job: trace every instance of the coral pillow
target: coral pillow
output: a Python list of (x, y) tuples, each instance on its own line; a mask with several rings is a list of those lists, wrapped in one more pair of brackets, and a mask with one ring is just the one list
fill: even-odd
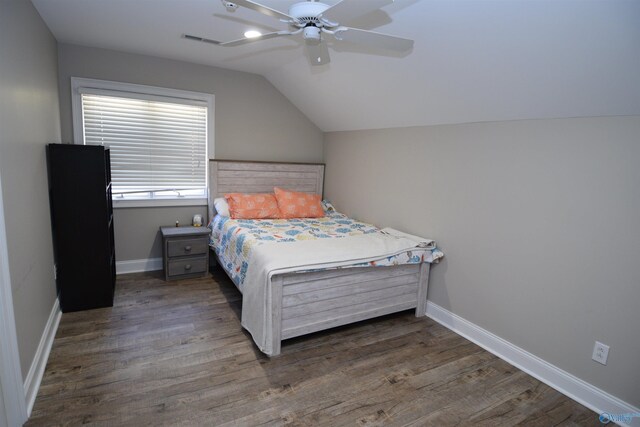
[(314, 218), (326, 216), (321, 204), (321, 195), (290, 191), (275, 187), (274, 191), (281, 214), (281, 218)]
[(280, 218), (280, 213), (276, 199), (273, 194), (253, 194), (232, 193), (223, 195), (229, 206), (230, 217), (234, 219), (267, 219)]

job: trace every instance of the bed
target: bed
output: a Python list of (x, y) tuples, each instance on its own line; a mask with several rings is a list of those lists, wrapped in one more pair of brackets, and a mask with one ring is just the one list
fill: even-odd
[[(435, 246), (428, 242), (414, 242), (410, 249), (408, 239), (391, 239), (382, 231), (339, 214), (330, 204), (324, 204), (327, 218), (306, 220), (233, 220), (215, 215), (214, 199), (228, 193), (272, 193), (275, 186), (295, 191), (323, 194), (324, 164), (283, 163), (211, 160), (209, 166), (209, 209), (212, 229), (211, 248), (221, 266), (243, 295), (242, 325), (250, 332), (261, 351), (269, 356), (279, 356), (283, 340), (412, 308), (418, 318), (425, 315), (430, 264)], [(353, 246), (334, 255), (331, 248), (339, 240), (342, 246)], [(309, 261), (323, 252), (328, 252), (322, 264), (315, 265)], [(282, 245), (272, 240), (297, 241), (294, 245)], [(275, 260), (267, 261), (266, 255), (282, 258), (279, 265)], [(338, 239), (341, 232), (349, 239)], [(376, 259), (371, 254), (385, 254)], [(336, 237), (336, 239), (323, 239), (317, 237)], [(248, 263), (249, 256), (255, 264)], [(243, 285), (246, 279), (251, 285)]]

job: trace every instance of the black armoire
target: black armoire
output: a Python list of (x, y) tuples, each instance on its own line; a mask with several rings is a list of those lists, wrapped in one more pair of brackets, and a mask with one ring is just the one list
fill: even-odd
[(61, 310), (67, 312), (112, 306), (115, 286), (115, 260), (110, 159), (109, 150), (101, 146), (65, 144), (48, 144), (47, 149), (49, 191), (57, 291)]

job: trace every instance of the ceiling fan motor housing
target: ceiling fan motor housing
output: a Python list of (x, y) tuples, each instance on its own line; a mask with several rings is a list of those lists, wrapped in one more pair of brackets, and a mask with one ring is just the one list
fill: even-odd
[[(291, 6), (289, 10), (289, 15), (297, 21), (293, 24), (299, 27), (308, 27), (309, 25), (314, 26), (321, 27), (327, 24), (318, 18), (318, 16), (330, 7), (324, 3), (316, 2), (310, 2), (306, 1), (304, 2), (296, 3)], [(305, 37), (306, 39), (306, 32)]]

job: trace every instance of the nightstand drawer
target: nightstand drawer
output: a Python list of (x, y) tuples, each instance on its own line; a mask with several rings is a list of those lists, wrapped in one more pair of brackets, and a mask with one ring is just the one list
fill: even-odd
[(168, 254), (169, 257), (184, 256), (190, 255), (205, 254), (208, 252), (208, 237), (196, 237), (198, 238), (193, 238), (174, 240), (173, 239), (167, 242)]
[(204, 257), (193, 257), (170, 260), (168, 262), (168, 277), (202, 273), (206, 272), (207, 268), (207, 260), (206, 256)]

